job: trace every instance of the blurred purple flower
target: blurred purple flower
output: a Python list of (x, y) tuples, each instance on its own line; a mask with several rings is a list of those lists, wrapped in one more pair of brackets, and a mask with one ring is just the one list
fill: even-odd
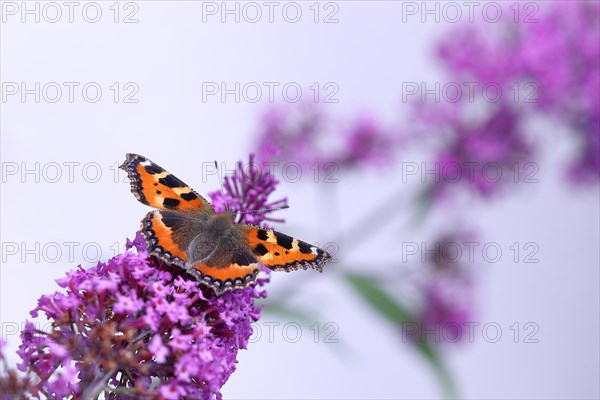
[(570, 176), (575, 181), (597, 180), (600, 176), (600, 21), (600, 2), (555, 2), (540, 19), (539, 23), (527, 24), (522, 35), (522, 41), (520, 55), (524, 76), (535, 80), (539, 87), (539, 108), (562, 120), (579, 135), (579, 157), (572, 163)]
[[(127, 241), (126, 252), (87, 270), (81, 268), (67, 272), (67, 277), (56, 281), (67, 291), (42, 296), (31, 314), (35, 317), (43, 311), (52, 323), (52, 330), (47, 333), (39, 330), (29, 322), (22, 334), (22, 343), (18, 352), (22, 359), (21, 370), (35, 373), (39, 379), (35, 389), (48, 398), (61, 398), (66, 397), (93, 398), (104, 392), (114, 398), (201, 398), (205, 399), (220, 398), (220, 389), (235, 369), (237, 350), (246, 348), (252, 330), (250, 323), (259, 319), (260, 311), (254, 304), (254, 299), (266, 296), (266, 292), (258, 290), (269, 278), (260, 278), (257, 283), (245, 289), (226, 292), (218, 298), (209, 287), (200, 285), (182, 269), (168, 265), (154, 257), (148, 256), (144, 240), (139, 233), (133, 242)], [(158, 381), (159, 385), (151, 385), (153, 379)]]
[(571, 179), (575, 182), (582, 182), (593, 181), (600, 176), (600, 114), (588, 116), (591, 117), (574, 123), (581, 127), (578, 130), (581, 134), (579, 146), (579, 156), (577, 160), (572, 163), (568, 172)]
[(553, 4), (539, 17), (539, 22), (531, 24), (524, 24), (521, 32), (519, 57), (523, 76), (535, 79), (539, 86), (539, 105), (555, 112), (561, 110), (566, 113), (581, 112), (598, 114), (600, 103), (598, 88), (600, 84), (600, 2), (560, 1)]
[(302, 103), (296, 106), (273, 108), (269, 109), (263, 117), (263, 126), (259, 135), (257, 150), (257, 158), (262, 163), (273, 160), (282, 160), (296, 162), (303, 166), (308, 166), (321, 159), (321, 151), (319, 147), (319, 139), (323, 138), (323, 131), (325, 127), (325, 115), (315, 106)]
[[(597, 180), (600, 176), (600, 98), (597, 91), (600, 86), (600, 3), (580, 1), (559, 1), (544, 4), (535, 22), (516, 24), (509, 19), (491, 26), (487, 23), (464, 25), (459, 27), (441, 43), (438, 53), (452, 74), (462, 80), (479, 80), (481, 85), (492, 82), (500, 85), (505, 96), (512, 96), (517, 87), (525, 93), (525, 84), (533, 82), (526, 94), (534, 96), (529, 99), (535, 108), (561, 121), (577, 134), (580, 147), (579, 155), (572, 165), (570, 175), (574, 181)], [(522, 107), (521, 116), (526, 115), (530, 108)]]
[[(484, 85), (490, 83), (501, 85), (505, 89), (508, 83), (516, 77), (521, 70), (520, 59), (516, 55), (518, 51), (518, 43), (513, 40), (510, 30), (504, 30), (500, 28), (501, 23), (490, 25), (488, 21), (480, 24), (464, 24), (443, 39), (438, 46), (437, 55), (443, 60), (445, 65), (454, 76), (466, 82), (471, 81), (475, 78), (478, 82), (478, 91)], [(513, 26), (510, 22), (506, 21), (508, 26)]]
[(469, 251), (465, 247), (466, 243), (473, 242), (472, 234), (462, 233), (452, 233), (441, 236), (439, 240), (435, 242), (435, 252), (429, 265), (431, 273), (423, 291), (423, 305), (416, 317), (416, 321), (418, 329), (418, 339), (425, 341), (449, 342), (453, 343), (461, 340), (465, 325), (470, 319), (473, 313), (472, 309), (474, 304), (472, 280), (472, 272), (464, 262), (463, 257)]
[(435, 157), (434, 165), (427, 168), (435, 175), (428, 182), (434, 182), (430, 194), (434, 199), (441, 200), (447, 196), (451, 187), (466, 187), (475, 193), (487, 197), (496, 193), (505, 185), (519, 177), (519, 170), (524, 167), (524, 162), (532, 156), (532, 147), (525, 141), (518, 114), (504, 103), (489, 108), (483, 118), (476, 118), (468, 116), (462, 104), (457, 103), (442, 107), (419, 104), (415, 123), (426, 126), (430, 135), (435, 135), (440, 138), (442, 145)]
[(392, 160), (395, 140), (383, 130), (373, 118), (367, 117), (361, 117), (343, 138), (344, 144), (344, 148), (338, 155), (334, 157), (334, 162), (339, 163), (341, 167), (365, 167), (373, 165), (384, 165)]
[(287, 162), (295, 162), (306, 168), (314, 168), (316, 162), (322, 167), (330, 163), (334, 163), (341, 167), (352, 168), (383, 165), (391, 161), (394, 149), (398, 142), (391, 134), (378, 125), (375, 119), (366, 115), (359, 118), (348, 127), (340, 128), (332, 118), (316, 107), (303, 104), (295, 107), (275, 108), (268, 111), (264, 119), (264, 127), (260, 135), (257, 153), (260, 160), (273, 160)]
[(417, 317), (417, 325), (420, 329), (419, 331), (421, 340), (428, 341), (432, 339), (427, 332), (433, 332), (436, 341), (441, 341), (453, 343), (462, 340), (462, 332), (465, 328), (465, 323), (467, 323), (472, 315), (472, 300), (470, 297), (470, 283), (466, 276), (441, 275), (436, 277), (429, 282), (424, 293), (425, 298), (424, 307), (421, 312)]

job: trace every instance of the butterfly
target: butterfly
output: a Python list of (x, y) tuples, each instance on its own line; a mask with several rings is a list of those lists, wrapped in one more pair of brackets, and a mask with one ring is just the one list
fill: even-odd
[(175, 176), (143, 156), (135, 154), (126, 154), (126, 161), (119, 167), (126, 171), (131, 183), (131, 191), (140, 202), (157, 209), (147, 213), (141, 222), (141, 233), (146, 242), (149, 253), (170, 264), (183, 268), (200, 282), (212, 288), (220, 296), (224, 291), (243, 288), (256, 281), (261, 264), (272, 270), (289, 272), (294, 270), (311, 268), (322, 272), (322, 266), (332, 258), (329, 253), (313, 245), (278, 232), (253, 225), (233, 223), (231, 212), (217, 213), (208, 201)]

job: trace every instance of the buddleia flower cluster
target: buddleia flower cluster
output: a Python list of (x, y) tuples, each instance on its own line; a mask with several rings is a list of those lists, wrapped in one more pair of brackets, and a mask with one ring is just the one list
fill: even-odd
[[(39, 323), (27, 322), (22, 334), (18, 353), (22, 360), (18, 367), (22, 374), (10, 369), (0, 376), (1, 392), (10, 398), (24, 397), (49, 398), (166, 399), (192, 398), (197, 399), (220, 399), (222, 387), (236, 368), (238, 350), (246, 349), (252, 332), (251, 323), (259, 319), (261, 307), (254, 304), (256, 299), (266, 298), (267, 292), (262, 288), (269, 279), (268, 270), (264, 269), (256, 282), (243, 289), (226, 292), (219, 296), (209, 287), (201, 284), (179, 267), (170, 265), (148, 254), (145, 242), (139, 231), (133, 241), (127, 240), (124, 252), (87, 270), (80, 266), (66, 273), (66, 277), (56, 280), (62, 290), (41, 297), (30, 315), (35, 318), (45, 317), (52, 323), (49, 330), (38, 329)], [(237, 172), (225, 181), (231, 198), (229, 208), (263, 207), (277, 184), (273, 180), (242, 171)], [(269, 211), (253, 212), (256, 224), (261, 222)]]

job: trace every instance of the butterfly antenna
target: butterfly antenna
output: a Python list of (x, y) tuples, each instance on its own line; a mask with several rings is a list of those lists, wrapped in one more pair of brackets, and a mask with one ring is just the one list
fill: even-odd
[[(224, 200), (226, 199), (225, 192), (222, 179), (221, 178), (219, 175), (219, 169), (217, 161), (215, 159), (214, 164), (218, 175), (218, 179), (220, 184), (221, 190), (221, 194)], [(226, 212), (227, 211), (229, 211), (227, 202), (225, 201)]]
[(287, 204), (286, 206), (271, 208), (266, 208), (255, 210), (241, 211), (237, 212), (241, 214), (250, 213), (263, 212), (274, 211), (284, 209), (290, 208), (289, 207)]

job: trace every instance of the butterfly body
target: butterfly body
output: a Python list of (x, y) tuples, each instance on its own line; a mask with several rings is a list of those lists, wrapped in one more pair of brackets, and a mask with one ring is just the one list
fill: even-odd
[(311, 268), (321, 271), (324, 264), (331, 258), (328, 253), (312, 245), (278, 232), (256, 226), (244, 224), (234, 224), (230, 213), (217, 213), (208, 202), (180, 180), (143, 156), (128, 154), (122, 168), (127, 172), (131, 181), (131, 190), (139, 201), (158, 209), (148, 213), (141, 222), (141, 232), (145, 239), (150, 253), (169, 263), (183, 268), (200, 282), (213, 288), (218, 295), (227, 290), (242, 288), (255, 281), (262, 264), (273, 270), (288, 271)]

